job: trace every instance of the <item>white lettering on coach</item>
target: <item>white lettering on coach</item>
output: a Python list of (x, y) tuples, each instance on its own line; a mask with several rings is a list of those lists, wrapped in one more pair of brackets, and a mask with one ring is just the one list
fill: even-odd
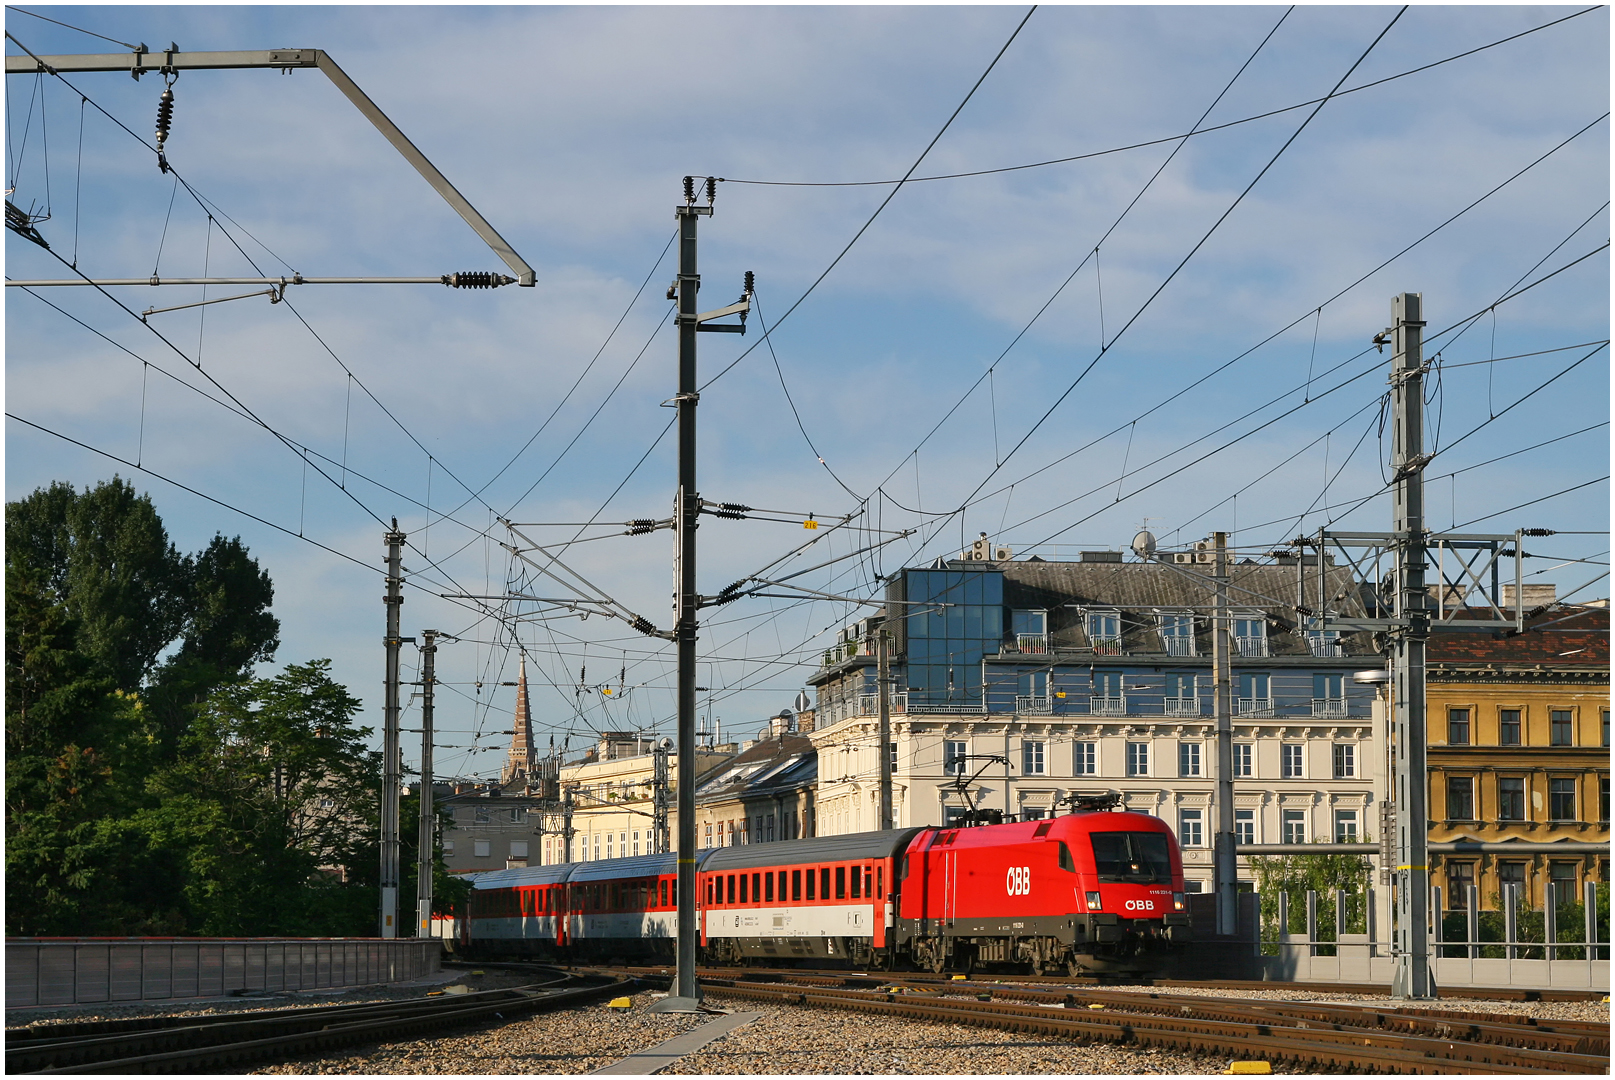
[(1030, 895), (1030, 867), (1009, 867), (1006, 874), (1006, 890), (1009, 895)]

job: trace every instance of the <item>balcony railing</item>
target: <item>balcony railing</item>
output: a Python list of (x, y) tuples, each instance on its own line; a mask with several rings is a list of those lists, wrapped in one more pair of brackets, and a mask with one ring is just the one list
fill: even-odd
[(982, 714), (987, 711), (983, 702), (972, 702), (956, 701), (934, 702), (915, 701), (910, 704), (907, 710), (910, 714)]
[(1197, 717), (1201, 715), (1201, 706), (1198, 696), (1174, 697), (1168, 697), (1164, 698), (1164, 715), (1181, 717), (1188, 716)]
[(874, 655), (875, 649), (873, 642), (867, 637), (855, 641), (839, 642), (824, 650), (821, 659), (821, 670), (827, 669), (856, 656)]
[(1347, 708), (1347, 700), (1343, 698), (1314, 698), (1312, 702), (1312, 716), (1316, 718), (1344, 718), (1348, 715)]
[(1234, 705), (1235, 715), (1243, 717), (1271, 717), (1275, 715), (1273, 699), (1269, 697), (1257, 698), (1234, 698)]
[(1044, 654), (1048, 652), (1048, 640), (1046, 634), (1035, 634), (1017, 633), (1016, 638), (1016, 647), (1021, 653), (1038, 654)]
[(1195, 640), (1192, 636), (1184, 635), (1162, 635), (1166, 654), (1175, 657), (1191, 657), (1196, 655)]
[[(878, 697), (873, 694), (862, 694), (843, 699), (819, 702), (819, 726), (826, 727), (847, 719), (857, 717), (866, 717), (878, 715)], [(907, 713), (907, 693), (895, 693), (890, 696), (890, 709), (893, 715)]]
[(1125, 716), (1127, 712), (1126, 700), (1125, 696), (1092, 696), (1090, 700), (1090, 714), (1101, 716)]
[(1333, 658), (1344, 656), (1343, 646), (1333, 634), (1308, 634), (1308, 640), (1312, 655), (1316, 657)]
[(1053, 696), (1017, 695), (1016, 700), (1016, 713), (1022, 715), (1053, 715)]
[(1114, 655), (1118, 656), (1122, 654), (1122, 642), (1119, 636), (1113, 637), (1091, 637), (1092, 648), (1095, 655)]
[(1266, 657), (1268, 653), (1268, 640), (1266, 635), (1241, 635), (1234, 638), (1238, 655), (1245, 657)]

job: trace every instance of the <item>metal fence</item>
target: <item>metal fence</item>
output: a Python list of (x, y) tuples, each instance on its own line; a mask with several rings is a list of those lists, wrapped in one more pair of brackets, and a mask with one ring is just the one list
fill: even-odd
[(440, 971), (442, 944), (434, 939), (15, 939), (6, 941), (6, 1007), (177, 999), (222, 996), (239, 991), (275, 991), (358, 986), (407, 980)]

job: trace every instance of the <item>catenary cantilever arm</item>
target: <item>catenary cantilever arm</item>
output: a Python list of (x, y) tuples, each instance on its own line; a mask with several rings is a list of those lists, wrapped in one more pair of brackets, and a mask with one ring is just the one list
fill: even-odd
[(491, 248), (516, 275), (519, 286), (535, 286), (535, 272), (429, 160), (322, 49), (283, 49), (271, 50), (184, 53), (176, 51), (44, 56), (6, 56), (6, 74), (29, 74), (44, 71), (68, 73), (73, 72), (127, 71), (137, 78), (146, 73), (178, 70), (312, 67), (320, 69)]

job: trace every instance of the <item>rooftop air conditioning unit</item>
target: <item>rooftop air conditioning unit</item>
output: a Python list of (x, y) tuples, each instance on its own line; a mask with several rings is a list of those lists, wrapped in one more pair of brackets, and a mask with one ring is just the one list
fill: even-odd
[(1001, 562), (1011, 561), (1013, 554), (1012, 549), (1004, 546), (994, 548), (994, 560)]

